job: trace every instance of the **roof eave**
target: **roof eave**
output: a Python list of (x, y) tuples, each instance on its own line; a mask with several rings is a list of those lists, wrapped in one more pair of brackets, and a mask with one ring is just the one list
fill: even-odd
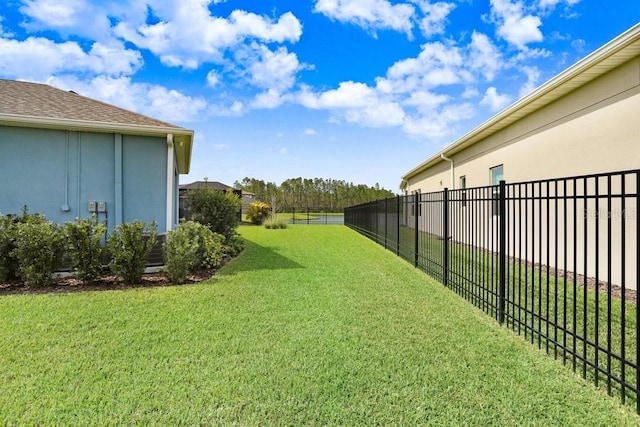
[[(441, 154), (449, 156), (495, 133), (531, 113), (543, 107), (592, 80), (602, 75), (634, 57), (640, 54), (640, 24), (638, 24), (581, 60), (489, 119), (402, 176), (401, 185), (406, 185), (409, 179), (415, 176), (442, 161)], [(625, 55), (621, 51), (633, 46), (630, 53)], [(580, 77), (586, 75), (589, 71), (593, 73), (582, 79)], [(575, 85), (568, 85), (570, 81), (575, 81)], [(566, 90), (561, 89), (566, 86)]]

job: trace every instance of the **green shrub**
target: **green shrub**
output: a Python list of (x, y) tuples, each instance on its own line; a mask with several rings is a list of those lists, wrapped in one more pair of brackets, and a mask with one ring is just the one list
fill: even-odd
[(32, 221), (38, 221), (44, 218), (40, 215), (29, 214), (26, 204), (22, 209), (22, 216), (10, 215), (0, 215), (0, 281), (10, 280), (19, 278), (19, 271), (18, 261), (14, 252), (17, 232), (17, 224)]
[(26, 215), (16, 224), (15, 247), (12, 252), (18, 264), (18, 275), (26, 285), (43, 286), (49, 283), (52, 275), (60, 265), (64, 254), (64, 236), (59, 227), (39, 215)]
[(263, 202), (255, 202), (250, 204), (247, 210), (246, 215), (248, 220), (254, 224), (259, 225), (263, 223), (269, 216), (270, 212), (270, 208), (268, 204)]
[(103, 249), (100, 241), (106, 232), (107, 228), (94, 217), (90, 219), (80, 219), (76, 218), (75, 222), (68, 222), (64, 224), (64, 231), (67, 245), (68, 257), (72, 263), (72, 267), (78, 278), (85, 283), (92, 283), (100, 277), (103, 263), (102, 258)]
[(0, 215), (0, 282), (16, 278), (17, 276), (17, 264), (13, 252), (15, 248), (15, 233), (16, 235), (15, 221), (13, 217)]
[(238, 214), (241, 209), (241, 201), (239, 197), (232, 193), (224, 193), (210, 189), (205, 188), (191, 191), (188, 197), (188, 203), (192, 218), (195, 221), (205, 225), (212, 231), (223, 235), (227, 241), (234, 235), (238, 222)]
[(179, 225), (174, 231), (169, 231), (167, 235), (167, 239), (164, 245), (164, 263), (165, 261), (164, 273), (170, 281), (176, 284), (182, 284), (186, 279), (187, 275), (193, 271), (200, 263), (198, 256), (201, 242), (199, 236), (193, 236), (188, 227), (187, 223)]
[(178, 284), (183, 283), (188, 275), (199, 268), (214, 268), (219, 266), (224, 258), (225, 253), (223, 249), (224, 236), (213, 232), (205, 226), (197, 222), (189, 221), (179, 225), (175, 230), (168, 233), (167, 240), (164, 246), (165, 268), (165, 273), (172, 282)]
[(268, 229), (285, 229), (287, 228), (287, 224), (284, 220), (280, 220), (270, 219), (266, 221), (265, 220), (264, 227)]
[[(141, 282), (145, 267), (147, 258), (156, 241), (156, 225), (155, 221), (150, 224), (148, 228), (144, 222), (136, 220), (130, 223), (125, 223), (118, 225), (110, 236), (107, 245), (107, 250), (111, 257), (110, 268), (113, 273), (119, 275), (126, 283), (137, 283)], [(147, 228), (146, 232), (147, 236), (145, 236), (145, 228)]]
[(223, 235), (213, 232), (205, 227), (202, 231), (201, 256), (201, 267), (210, 269), (219, 267), (224, 259), (225, 255), (225, 239)]
[(233, 257), (240, 253), (244, 248), (244, 241), (242, 237), (238, 234), (234, 233), (231, 237), (224, 242), (223, 252), (229, 257)]

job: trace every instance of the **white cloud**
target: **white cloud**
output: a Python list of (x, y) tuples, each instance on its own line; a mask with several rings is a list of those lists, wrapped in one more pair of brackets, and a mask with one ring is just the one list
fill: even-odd
[(486, 91), (484, 97), (480, 102), (480, 106), (481, 105), (488, 107), (490, 111), (495, 112), (499, 111), (509, 103), (511, 99), (508, 95), (502, 95), (498, 93), (496, 87), (489, 87)]
[(478, 96), (479, 96), (479, 92), (477, 88), (473, 87), (467, 87), (462, 94), (462, 98), (467, 99), (474, 98)]
[(280, 47), (274, 52), (264, 45), (253, 44), (251, 48), (252, 52), (248, 56), (250, 62), (247, 66), (249, 76), (249, 80), (254, 86), (262, 88), (267, 88), (281, 93), (291, 88), (295, 82), (295, 76), (300, 69), (304, 68), (299, 62), (296, 54), (288, 52), (287, 47)]
[(229, 149), (229, 145), (228, 144), (220, 143), (214, 145), (214, 150), (217, 151), (225, 151)]
[(298, 41), (302, 33), (302, 26), (298, 19), (290, 12), (285, 13), (276, 20), (241, 10), (235, 10), (226, 18), (212, 16), (208, 8), (208, 1), (198, 0), (175, 0), (168, 5), (158, 4), (154, 11), (160, 21), (151, 25), (145, 22), (137, 24), (126, 21), (121, 22), (113, 29), (118, 36), (140, 47), (148, 49), (158, 56), (165, 65), (172, 66), (183, 66), (193, 68), (204, 62), (223, 62), (224, 52), (243, 43), (248, 39), (256, 39), (263, 42), (281, 43)]
[(403, 124), (405, 115), (404, 111), (400, 105), (394, 102), (380, 102), (363, 108), (355, 109), (348, 109), (345, 113), (345, 117), (348, 122), (361, 124), (366, 126), (375, 128), (382, 127), (399, 126)]
[(578, 52), (582, 53), (585, 51), (586, 41), (583, 39), (576, 39), (571, 42), (571, 46)]
[(128, 77), (121, 77), (117, 78), (102, 76), (87, 81), (83, 81), (73, 76), (59, 76), (50, 80), (50, 84), (66, 90), (72, 90), (84, 96), (100, 100), (142, 114), (173, 123), (195, 121), (201, 119), (202, 113), (206, 111), (207, 104), (204, 99), (191, 97), (178, 91), (161, 86), (143, 83), (135, 83)]
[(235, 117), (243, 115), (248, 109), (243, 102), (235, 100), (229, 105), (217, 104), (213, 104), (208, 106), (207, 114), (212, 116), (227, 117)]
[(213, 87), (217, 86), (220, 82), (221, 78), (217, 71), (213, 70), (212, 70), (207, 74), (206, 81), (207, 79), (207, 84), (209, 87)]
[(274, 89), (269, 89), (257, 95), (251, 103), (250, 107), (254, 109), (274, 109), (282, 105), (287, 99), (278, 91)]
[(539, 80), (541, 74), (538, 68), (533, 66), (525, 66), (521, 68), (527, 77), (527, 82), (523, 85), (519, 91), (519, 96), (522, 97), (534, 90), (538, 85)]
[(388, 29), (406, 33), (410, 36), (413, 25), (412, 20), (416, 9), (408, 3), (392, 4), (387, 0), (317, 0), (314, 9), (315, 12), (321, 13), (330, 18), (342, 22), (352, 23), (359, 26), (367, 30)]
[(423, 45), (422, 50), (416, 58), (410, 58), (399, 61), (394, 64), (387, 70), (386, 77), (377, 79), (377, 86), (381, 91), (393, 93), (408, 93), (418, 90), (426, 90), (435, 87), (455, 84), (471, 80), (472, 76), (464, 67), (464, 52), (456, 46), (436, 42)]
[(441, 2), (431, 3), (427, 0), (413, 0), (417, 3), (425, 16), (420, 20), (420, 28), (424, 37), (429, 38), (435, 35), (444, 33), (448, 15), (457, 6), (453, 3)]
[(543, 25), (540, 17), (525, 13), (523, 2), (517, 1), (513, 3), (509, 0), (491, 0), (491, 19), (498, 25), (497, 34), (502, 38), (520, 49), (526, 49), (528, 43), (543, 41), (543, 36), (539, 27)]
[[(110, 16), (124, 9), (115, 1), (92, 2), (83, 0), (25, 0), (20, 10), (28, 18), (22, 25), (29, 30), (33, 31), (44, 30), (53, 30), (65, 36), (77, 35), (108, 44), (114, 40), (111, 30)], [(146, 4), (131, 1), (127, 6), (130, 15), (135, 9), (145, 10)]]
[(317, 132), (312, 128), (307, 128), (303, 133), (303, 135), (308, 136), (312, 136), (317, 135)]
[[(331, 123), (355, 123), (370, 127), (400, 127), (406, 134), (429, 138), (440, 138), (455, 131), (456, 124), (472, 117), (476, 112), (471, 100), (482, 96), (474, 84), (481, 80), (492, 81), (507, 65), (503, 60), (501, 54), (488, 37), (480, 33), (473, 33), (468, 45), (456, 45), (453, 41), (426, 43), (416, 57), (403, 59), (389, 67), (384, 77), (377, 77), (375, 87), (360, 82), (348, 81), (340, 83), (337, 88), (318, 92), (306, 87), (296, 94), (296, 101), (307, 108), (329, 110)], [(502, 106), (510, 98), (498, 94), (495, 88), (490, 88), (483, 96), (485, 105), (493, 109)], [(461, 103), (455, 99), (465, 99), (470, 101)]]
[(436, 94), (426, 91), (418, 91), (410, 94), (409, 98), (403, 101), (403, 105), (411, 106), (424, 113), (431, 112), (452, 99), (448, 95)]
[(370, 87), (363, 83), (358, 83), (350, 81), (340, 83), (338, 89), (329, 90), (316, 95), (304, 87), (299, 97), (300, 103), (306, 107), (314, 109), (351, 108), (365, 107), (376, 102), (377, 98), (376, 92)]
[(569, 7), (577, 4), (582, 0), (540, 0), (538, 6), (542, 9), (554, 9), (557, 5), (561, 3), (565, 3), (567, 7)]
[(475, 71), (483, 74), (486, 80), (492, 81), (497, 73), (503, 68), (502, 56), (499, 50), (492, 42), (489, 37), (481, 33), (473, 32), (470, 47), (470, 52), (471, 66)]
[(42, 81), (55, 74), (72, 72), (94, 74), (104, 74), (113, 76), (130, 75), (136, 72), (142, 66), (142, 57), (138, 51), (126, 49), (122, 46), (106, 46), (97, 42), (93, 44), (89, 52), (85, 52), (76, 42), (70, 42), (57, 43), (46, 38), (30, 37), (23, 41), (0, 38), (0, 73), (5, 76)]

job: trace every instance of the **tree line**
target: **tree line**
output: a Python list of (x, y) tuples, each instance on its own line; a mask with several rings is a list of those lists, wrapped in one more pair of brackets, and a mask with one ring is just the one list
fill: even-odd
[(306, 208), (331, 212), (340, 212), (346, 207), (394, 196), (392, 191), (382, 188), (376, 183), (373, 187), (362, 184), (355, 184), (342, 180), (318, 178), (308, 179), (299, 177), (287, 179), (279, 185), (254, 178), (245, 177), (242, 181), (236, 181), (233, 187), (255, 194), (257, 200), (268, 203), (275, 212), (283, 212), (295, 209)]

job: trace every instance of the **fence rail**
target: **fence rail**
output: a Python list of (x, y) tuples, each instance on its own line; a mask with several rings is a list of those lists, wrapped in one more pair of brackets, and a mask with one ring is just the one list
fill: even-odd
[(605, 386), (609, 394), (618, 394), (623, 403), (633, 402), (640, 415), (640, 328), (640, 307), (636, 299), (640, 270), (638, 259), (640, 242), (640, 170), (518, 183), (502, 182), (498, 185), (401, 196), (360, 205), (345, 209), (345, 224), (407, 260), (527, 339), (593, 381), (596, 387)]
[(344, 224), (344, 213), (340, 212), (332, 212), (328, 209), (324, 208), (310, 207), (294, 207), (289, 209), (289, 212), (277, 214), (287, 219), (288, 222), (292, 224), (304, 224), (327, 225), (340, 225)]

